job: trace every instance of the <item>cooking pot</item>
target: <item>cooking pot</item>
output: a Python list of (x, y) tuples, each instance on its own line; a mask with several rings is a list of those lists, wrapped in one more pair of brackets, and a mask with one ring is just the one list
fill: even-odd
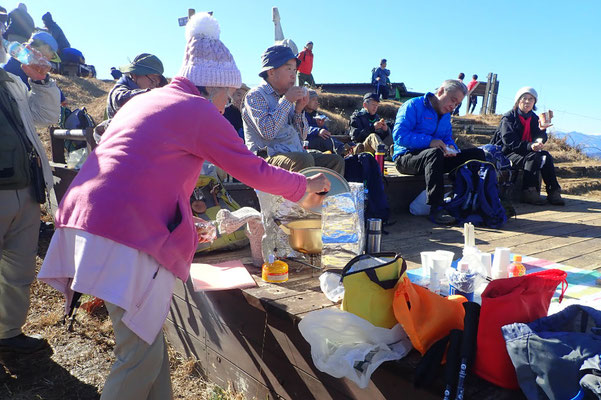
[(320, 254), (323, 246), (322, 242), (321, 219), (302, 219), (283, 224), (278, 223), (280, 227), (285, 233), (289, 235), (289, 245), (295, 250), (305, 254)]

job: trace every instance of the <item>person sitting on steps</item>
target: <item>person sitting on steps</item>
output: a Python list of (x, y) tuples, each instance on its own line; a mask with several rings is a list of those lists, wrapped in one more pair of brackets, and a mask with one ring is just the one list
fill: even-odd
[[(380, 98), (378, 94), (374, 93), (366, 93), (363, 98), (363, 108), (354, 112), (350, 118), (350, 135), (353, 142), (357, 143), (358, 148), (364, 147), (364, 151), (375, 154), (379, 144), (385, 144), (387, 148), (386, 154), (389, 154), (388, 149), (392, 147), (393, 141), (389, 125), (376, 113), (380, 103)], [(355, 150), (355, 155), (359, 152)]]
[(547, 197), (546, 201), (553, 205), (564, 205), (565, 201), (561, 196), (561, 188), (557, 180), (553, 157), (544, 148), (547, 138), (546, 128), (551, 126), (549, 117), (545, 114), (545, 121), (541, 121), (535, 113), (538, 96), (536, 90), (531, 87), (523, 87), (516, 92), (513, 109), (503, 115), (500, 123), (490, 143), (502, 146), (502, 151), (511, 162), (514, 168), (523, 169), (523, 180), (521, 202), (538, 205), (545, 204), (545, 200), (540, 196), (538, 188), (538, 171), (540, 171), (546, 187)]

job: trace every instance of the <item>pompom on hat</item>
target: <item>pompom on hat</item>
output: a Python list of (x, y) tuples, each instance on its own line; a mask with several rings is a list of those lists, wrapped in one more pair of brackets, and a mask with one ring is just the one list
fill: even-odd
[(519, 89), (514, 98), (514, 105), (518, 102), (522, 95), (527, 94), (527, 93), (532, 95), (535, 99), (535, 104), (538, 100), (538, 95), (535, 89), (531, 87), (523, 87)]
[(230, 52), (224, 44), (219, 40), (220, 30), (217, 20), (209, 14), (202, 12), (192, 16), (186, 26), (186, 37), (187, 43), (183, 63), (178, 75), (187, 78), (196, 86), (209, 87), (225, 87), (238, 88), (242, 85), (241, 75)]

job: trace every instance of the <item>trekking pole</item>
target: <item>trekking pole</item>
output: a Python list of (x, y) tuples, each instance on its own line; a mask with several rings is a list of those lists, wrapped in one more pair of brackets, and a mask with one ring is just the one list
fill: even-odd
[(461, 361), (459, 369), (459, 374), (457, 386), (457, 393), (455, 400), (464, 400), (464, 385), (467, 375), (467, 371), (474, 359), (480, 310), (480, 304), (469, 301), (463, 304), (465, 311), (464, 326), (464, 330), (461, 345)]
[(444, 400), (451, 400), (453, 393), (454, 395), (456, 378), (459, 370), (460, 357), (460, 353), (463, 334), (463, 331), (454, 328), (450, 333), (449, 345), (447, 353), (445, 370), (444, 373), (445, 384), (444, 396)]

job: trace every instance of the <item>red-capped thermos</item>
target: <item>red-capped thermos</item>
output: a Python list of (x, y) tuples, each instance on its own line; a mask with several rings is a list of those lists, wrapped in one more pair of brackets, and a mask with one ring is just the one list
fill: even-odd
[(386, 150), (386, 146), (383, 144), (379, 144), (376, 151), (375, 156), (375, 158), (378, 163), (379, 164), (382, 175), (384, 175), (384, 158)]

